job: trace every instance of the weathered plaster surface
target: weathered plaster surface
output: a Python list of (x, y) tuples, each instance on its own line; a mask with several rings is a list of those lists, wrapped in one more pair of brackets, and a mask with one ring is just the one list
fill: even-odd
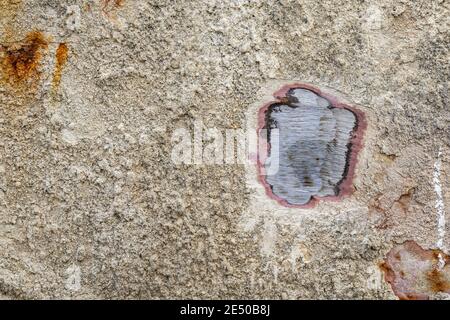
[[(312, 1), (162, 0), (107, 1), (93, 0), (0, 0), (0, 298), (320, 298), (397, 298), (379, 266), (391, 249), (411, 239), (425, 249), (449, 248), (450, 238), (442, 230), (450, 197), (449, 68), (449, 2), (441, 0)], [(175, 165), (171, 160), (172, 132), (179, 127), (192, 128), (195, 119), (201, 118), (206, 127), (223, 129), (244, 127), (257, 118), (248, 118), (284, 84), (292, 81), (311, 82), (364, 111), (368, 124), (353, 181), (354, 194), (338, 202), (321, 202), (311, 209), (285, 208), (266, 196), (256, 178), (256, 167), (243, 165)], [(439, 161), (439, 195), (436, 191), (435, 161)], [(26, 41), (30, 35), (41, 35), (32, 43)]]

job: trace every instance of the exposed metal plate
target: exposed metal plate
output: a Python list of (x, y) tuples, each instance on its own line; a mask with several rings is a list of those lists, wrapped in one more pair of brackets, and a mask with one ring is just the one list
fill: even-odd
[[(358, 125), (358, 118), (356, 113), (348, 108), (335, 106), (331, 101), (310, 89), (304, 88), (290, 88), (279, 102), (271, 104), (264, 110), (264, 128), (267, 133), (267, 140), (266, 155), (261, 164), (264, 170), (264, 182), (269, 188), (273, 196), (285, 204), (295, 206), (301, 206), (309, 204), (313, 198), (337, 197), (340, 193), (340, 186), (348, 175), (351, 160), (352, 144)], [(272, 169), (276, 162), (277, 170)]]

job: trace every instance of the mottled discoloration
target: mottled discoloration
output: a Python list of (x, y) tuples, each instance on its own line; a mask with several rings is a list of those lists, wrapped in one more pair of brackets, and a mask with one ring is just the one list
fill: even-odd
[(125, 0), (101, 0), (102, 2), (102, 10), (106, 13), (116, 8), (119, 8), (125, 5)]
[[(440, 250), (426, 250), (413, 241), (406, 241), (406, 242), (393, 248), (387, 255), (385, 262), (380, 266), (385, 273), (385, 279), (391, 286), (395, 294), (401, 299), (428, 299), (433, 295), (440, 292), (450, 293), (450, 257)], [(439, 265), (442, 259), (443, 265)]]
[(39, 68), (43, 52), (48, 46), (48, 40), (40, 31), (34, 31), (29, 33), (23, 41), (20, 41), (4, 46), (4, 55), (1, 64), (4, 80), (13, 85), (29, 80), (37, 81), (40, 75)]

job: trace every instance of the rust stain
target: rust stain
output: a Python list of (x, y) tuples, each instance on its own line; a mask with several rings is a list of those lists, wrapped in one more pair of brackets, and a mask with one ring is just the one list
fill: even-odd
[(393, 272), (390, 268), (386, 262), (381, 262), (383, 263), (379, 263), (378, 266), (379, 267), (381, 271), (385, 273), (385, 278), (391, 278), (393, 276)]
[(436, 293), (439, 292), (446, 292), (450, 291), (450, 283), (446, 278), (442, 271), (441, 271), (436, 268), (433, 269), (433, 270), (429, 272), (427, 276), (431, 290)]
[(378, 213), (383, 217), (381, 222), (376, 226), (377, 229), (381, 229), (383, 230), (393, 226), (393, 221), (391, 221), (393, 217), (407, 216), (408, 213), (412, 204), (415, 191), (415, 187), (412, 187), (403, 192), (397, 199), (393, 200), (385, 199), (382, 194), (376, 197), (377, 198), (369, 200), (369, 213), (372, 214)]
[(102, 0), (103, 4), (103, 11), (106, 13), (112, 10), (113, 9), (119, 8), (124, 6), (125, 2), (125, 0)]
[(39, 68), (42, 56), (42, 52), (48, 48), (48, 41), (42, 33), (38, 31), (33, 31), (27, 35), (24, 41), (13, 43), (7, 46), (3, 46), (4, 51), (4, 55), (2, 59), (1, 66), (3, 72), (4, 80), (12, 85), (16, 85), (30, 79), (38, 80), (40, 75)]
[[(380, 269), (385, 273), (385, 281), (389, 283), (397, 297), (403, 300), (408, 300), (429, 299), (431, 295), (441, 292), (450, 293), (450, 257), (440, 250), (434, 249), (425, 250), (413, 241), (407, 241), (402, 244), (395, 247), (388, 253), (384, 262), (379, 265)], [(439, 259), (443, 259), (445, 265), (439, 266)]]
[(68, 59), (68, 55), (69, 51), (68, 47), (66, 43), (60, 43), (57, 49), (56, 54), (56, 62), (55, 67), (52, 84), (53, 85), (53, 89), (55, 90), (59, 87), (61, 80), (62, 73), (64, 66), (66, 63)]

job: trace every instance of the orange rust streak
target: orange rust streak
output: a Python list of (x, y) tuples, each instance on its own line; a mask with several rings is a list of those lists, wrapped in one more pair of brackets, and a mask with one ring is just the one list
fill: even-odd
[(10, 83), (17, 83), (32, 78), (37, 78), (39, 75), (38, 69), (42, 55), (42, 51), (48, 47), (48, 41), (41, 32), (33, 31), (27, 35), (23, 43), (19, 43), (13, 44), (4, 48), (5, 52), (1, 65), (5, 79)]
[(53, 79), (53, 88), (56, 89), (59, 85), (61, 81), (62, 71), (68, 59), (68, 54), (69, 50), (67, 44), (65, 43), (61, 43), (58, 47), (56, 53), (56, 62)]

